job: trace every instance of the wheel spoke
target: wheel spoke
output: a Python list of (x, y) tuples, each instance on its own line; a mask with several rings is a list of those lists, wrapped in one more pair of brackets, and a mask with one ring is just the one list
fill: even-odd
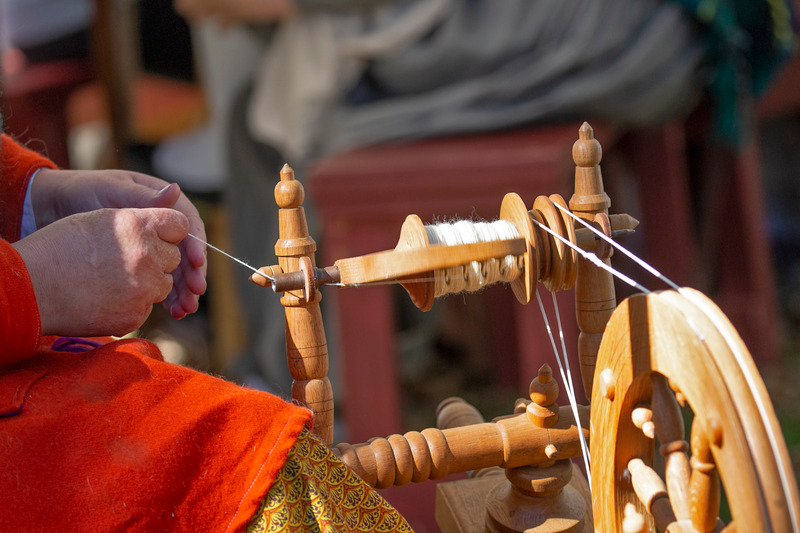
[(691, 516), (690, 512), (689, 493), (690, 467), (687, 454), (688, 444), (685, 440), (684, 422), (680, 408), (674, 394), (670, 388), (667, 378), (661, 374), (655, 373), (651, 376), (652, 388), (652, 408), (656, 435), (661, 443), (659, 450), (660, 454), (666, 459), (665, 477), (670, 499), (677, 520), (688, 520)]
[(640, 501), (653, 517), (657, 528), (661, 531), (666, 531), (667, 526), (676, 521), (669, 498), (666, 485), (657, 472), (637, 457), (628, 462), (628, 469), (634, 490)]
[(694, 527), (702, 533), (709, 533), (716, 528), (720, 505), (720, 481), (711, 451), (708, 435), (703, 420), (699, 416), (694, 419), (691, 432), (692, 452), (691, 465), (692, 469), (691, 480), (691, 517)]
[(625, 508), (622, 526), (622, 533), (647, 533), (649, 529), (647, 521), (644, 516), (640, 513), (632, 503), (628, 503)]

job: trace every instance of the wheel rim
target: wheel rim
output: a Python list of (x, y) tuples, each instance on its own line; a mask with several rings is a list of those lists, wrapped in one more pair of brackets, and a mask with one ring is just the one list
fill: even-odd
[[(798, 506), (797, 485), (789, 464), (787, 450), (764, 386), (747, 351), (732, 326), (713, 303), (697, 291), (683, 290), (635, 296), (620, 304), (608, 323), (598, 356), (592, 400), (591, 445), (594, 519), (597, 531), (621, 531), (626, 504), (631, 503), (652, 523), (652, 519), (630, 484), (628, 463), (638, 457), (647, 465), (653, 465), (654, 443), (632, 421), (633, 410), (640, 404), (649, 402), (653, 393), (653, 376), (663, 375), (694, 411), (701, 432), (715, 427), (721, 435), (701, 435), (693, 438), (706, 438), (732, 511), (733, 520), (742, 531), (797, 531), (796, 516)], [(702, 521), (692, 505), (692, 520)], [(685, 497), (670, 490), (669, 499)]]

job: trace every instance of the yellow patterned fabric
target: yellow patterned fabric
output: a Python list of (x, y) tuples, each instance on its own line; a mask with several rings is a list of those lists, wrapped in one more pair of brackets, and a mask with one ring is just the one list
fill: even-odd
[(247, 527), (247, 533), (306, 532), (318, 532), (323, 533), (344, 531), (353, 532), (409, 532), (413, 531), (399, 513), (374, 490), (352, 471), (321, 442), (305, 429), (301, 434), (256, 515)]

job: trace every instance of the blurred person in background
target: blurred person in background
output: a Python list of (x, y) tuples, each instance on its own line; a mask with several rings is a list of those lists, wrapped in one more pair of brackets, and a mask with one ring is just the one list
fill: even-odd
[(89, 29), (94, 17), (94, 7), (93, 0), (3, 0), (0, 13), (0, 32), (4, 50), (12, 48), (21, 52), (26, 62), (34, 63), (65, 59), (84, 59), (89, 56), (90, 34)]

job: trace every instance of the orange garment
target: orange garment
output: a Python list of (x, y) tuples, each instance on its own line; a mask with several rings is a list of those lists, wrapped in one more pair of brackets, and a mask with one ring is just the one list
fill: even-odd
[(34, 170), (50, 163), (4, 136), (0, 140), (0, 235), (6, 240), (0, 240), (0, 531), (127, 531), (244, 531), (247, 522), (254, 516), (301, 431), (311, 425), (311, 412), (268, 394), (242, 388), (211, 376), (164, 362), (154, 344), (138, 339), (111, 342), (83, 353), (64, 353), (48, 349), (51, 339), (42, 339), (34, 293), (24, 263), (9, 242), (18, 239), (25, 189)]
[(32, 356), (38, 348), (41, 332), (38, 310), (32, 285), (21, 257), (7, 241), (15, 241), (19, 239), (25, 197), (29, 180), (36, 170), (43, 167), (54, 168), (52, 163), (37, 153), (22, 148), (6, 135), (1, 135), (0, 140), (0, 239), (0, 264), (0, 347), (0, 369), (7, 365)]

